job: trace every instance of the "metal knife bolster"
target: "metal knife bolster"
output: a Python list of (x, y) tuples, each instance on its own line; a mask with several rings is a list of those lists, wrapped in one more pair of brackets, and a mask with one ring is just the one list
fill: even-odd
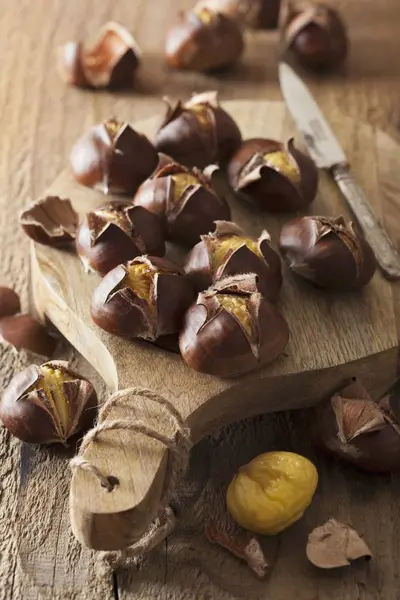
[(369, 203), (362, 189), (356, 182), (353, 177), (347, 164), (343, 163), (334, 166), (331, 170), (332, 175), (356, 218), (358, 223), (364, 234), (365, 238), (373, 249), (378, 263), (382, 269), (389, 278), (396, 279), (400, 278), (400, 256), (388, 236), (384, 229), (379, 223), (373, 213)]

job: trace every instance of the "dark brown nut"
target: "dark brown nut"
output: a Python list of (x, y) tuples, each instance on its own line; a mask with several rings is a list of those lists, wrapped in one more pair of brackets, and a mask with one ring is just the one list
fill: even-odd
[(94, 292), (91, 307), (92, 318), (97, 325), (110, 333), (128, 338), (142, 338), (150, 341), (154, 341), (161, 336), (176, 333), (180, 329), (185, 311), (194, 299), (194, 292), (191, 284), (181, 268), (165, 258), (144, 256), (138, 257), (124, 265), (119, 265), (107, 274)]
[(167, 99), (167, 114), (156, 135), (156, 146), (158, 151), (173, 156), (176, 161), (188, 167), (196, 167), (202, 169), (211, 164), (226, 164), (240, 146), (242, 140), (240, 131), (238, 126), (231, 116), (220, 106), (217, 92), (207, 92), (193, 96), (187, 103), (180, 102), (172, 103)]
[(90, 49), (84, 49), (82, 42), (68, 42), (59, 49), (58, 62), (61, 76), (68, 84), (81, 87), (98, 88), (108, 88), (127, 87), (133, 84), (134, 75), (140, 63), (141, 53), (136, 41), (127, 29), (117, 23), (109, 22), (101, 29), (96, 44)]
[(269, 212), (293, 212), (304, 208), (314, 200), (317, 192), (318, 182), (318, 171), (312, 160), (296, 148), (291, 138), (286, 145), (274, 140), (259, 138), (246, 140), (230, 161), (228, 172), (231, 185), (241, 196), (247, 202)]
[(164, 228), (162, 220), (156, 215), (139, 206), (135, 206), (119, 203), (106, 205), (88, 213), (79, 228), (76, 239), (76, 247), (79, 255), (87, 271), (96, 271), (103, 275), (118, 265), (126, 262), (140, 255), (146, 254), (161, 256), (165, 255)]
[(347, 224), (342, 217), (332, 218), (333, 217), (306, 216), (293, 219), (284, 226), (280, 234), (279, 247), (291, 270), (298, 275), (320, 287), (342, 292), (359, 290), (370, 282), (376, 269), (376, 261), (373, 251), (362, 235), (356, 232), (352, 223)]
[(94, 126), (80, 138), (73, 148), (70, 157), (70, 162), (73, 175), (78, 182), (86, 186), (96, 188), (106, 194), (111, 193), (133, 194), (144, 180), (149, 177), (156, 167), (158, 162), (157, 152), (151, 143), (144, 135), (137, 132), (126, 123), (119, 122), (112, 118)]
[(282, 284), (281, 263), (279, 256), (271, 247), (271, 238), (265, 229), (256, 240), (246, 235), (244, 231), (233, 222), (217, 221), (215, 231), (201, 237), (201, 241), (195, 245), (187, 257), (184, 268), (186, 272), (191, 279), (196, 290), (200, 292), (206, 289), (220, 279), (230, 276), (246, 273), (255, 273), (258, 278), (258, 290), (266, 299), (276, 302)]
[(75, 239), (76, 232), (79, 222), (79, 218), (69, 199), (62, 199), (56, 196), (48, 196), (30, 205), (20, 214), (20, 224), (27, 235), (36, 242), (42, 244), (54, 247), (60, 248), (69, 246)]
[(200, 8), (179, 16), (179, 23), (170, 29), (167, 35), (165, 50), (165, 58), (168, 65), (173, 68), (204, 72), (213, 71), (228, 68), (237, 62), (244, 50), (244, 41), (241, 29), (236, 22), (222, 14), (214, 12), (206, 8)]
[(66, 361), (51, 361), (40, 366), (32, 365), (15, 375), (6, 389), (0, 401), (0, 417), (5, 427), (16, 437), (25, 442), (39, 444), (61, 443), (66, 445), (67, 440), (79, 432), (89, 428), (93, 421), (97, 404), (97, 398), (95, 390), (90, 382), (70, 369)]
[(0, 343), (5, 343), (13, 347), (17, 350), (26, 350), (45, 357), (50, 357), (55, 350), (57, 343), (55, 339), (48, 333), (45, 327), (28, 314), (20, 314), (11, 316), (0, 318)]
[(264, 29), (276, 28), (278, 24), (280, 5), (280, 0), (200, 0), (197, 4), (197, 9), (207, 8), (214, 12), (218, 12), (236, 21), (239, 26)]
[(205, 292), (199, 294), (197, 301), (186, 314), (179, 340), (181, 354), (188, 366), (198, 371), (222, 377), (232, 377), (248, 372), (274, 360), (282, 353), (288, 343), (289, 335), (288, 325), (276, 307), (257, 292), (257, 278), (253, 273), (224, 279)]
[(294, 57), (303, 67), (317, 72), (331, 70), (338, 67), (345, 61), (348, 51), (348, 40), (345, 25), (337, 12), (324, 4), (310, 2), (302, 0), (284, 3), (281, 18), (281, 25), (283, 48), (293, 55)]
[(198, 242), (201, 235), (211, 231), (214, 227), (214, 220), (228, 220), (230, 216), (230, 210), (228, 204), (214, 192), (211, 186), (211, 178), (203, 174), (198, 169), (189, 170), (175, 162), (160, 170), (141, 186), (134, 198), (134, 205), (141, 206), (163, 218), (166, 225), (168, 238), (188, 246), (192, 246)]
[(19, 297), (13, 289), (4, 286), (0, 286), (0, 318), (14, 315), (20, 312), (21, 308)]
[(398, 418), (398, 399), (385, 397), (379, 404), (372, 401), (368, 393), (359, 381), (354, 380), (351, 384), (334, 394), (331, 399), (315, 408), (315, 422), (312, 433), (313, 441), (317, 447), (338, 458), (354, 465), (364, 470), (374, 472), (387, 472), (400, 469), (400, 424)]

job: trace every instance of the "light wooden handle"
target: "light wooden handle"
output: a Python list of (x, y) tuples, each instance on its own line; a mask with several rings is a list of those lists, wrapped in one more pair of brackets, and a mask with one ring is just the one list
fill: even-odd
[(400, 256), (392, 243), (385, 230), (377, 220), (363, 191), (353, 178), (347, 165), (337, 165), (332, 170), (333, 176), (342, 193), (355, 216), (359, 225), (363, 232), (366, 239), (372, 248), (374, 252), (376, 259), (384, 275), (390, 279), (396, 279), (400, 278)]

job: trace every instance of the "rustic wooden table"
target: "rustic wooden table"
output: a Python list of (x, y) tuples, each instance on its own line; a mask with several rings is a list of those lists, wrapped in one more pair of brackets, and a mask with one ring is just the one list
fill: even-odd
[[(400, 596), (399, 561), (399, 538), (400, 518), (397, 499), (400, 489), (400, 479), (388, 477), (372, 479), (316, 458), (321, 477), (318, 496), (308, 516), (280, 539), (276, 564), (266, 582), (257, 582), (239, 562), (204, 540), (189, 510), (182, 527), (170, 541), (151, 556), (140, 572), (122, 573), (111, 579), (98, 576), (92, 554), (78, 545), (68, 530), (68, 474), (65, 457), (22, 445), (0, 430), (0, 599), (33, 600), (40, 598), (122, 600), (137, 598), (231, 598), (235, 596), (280, 600), (340, 599), (397, 600)], [(218, 88), (222, 98), (280, 98), (276, 71), (278, 34), (265, 32), (249, 35), (247, 51), (240, 67), (220, 78), (168, 72), (162, 61), (163, 35), (179, 10), (191, 6), (191, 0), (102, 0), (36, 0), (35, 4), (26, 0), (0, 1), (0, 113), (1, 149), (0, 172), (0, 281), (16, 287), (27, 310), (30, 298), (29, 245), (18, 226), (16, 215), (30, 198), (35, 198), (65, 166), (72, 141), (91, 124), (112, 115), (134, 121), (162, 110), (161, 96), (186, 97), (192, 92)], [(328, 80), (309, 82), (323, 110), (334, 119), (340, 119), (340, 113), (368, 122), (396, 137), (400, 119), (399, 89), (400, 7), (398, 0), (335, 0), (348, 23), (352, 42), (351, 56), (345, 72)], [(67, 88), (56, 75), (54, 49), (65, 40), (92, 35), (108, 19), (118, 20), (132, 30), (145, 53), (135, 92), (118, 94), (84, 92)], [(267, 447), (281, 445), (296, 449), (304, 448), (303, 419), (298, 416), (278, 415), (244, 422), (205, 441), (195, 455), (205, 480), (211, 480), (204, 505), (211, 514), (218, 502), (217, 486), (224, 481), (224, 465), (242, 462)], [(374, 552), (374, 563), (333, 573), (318, 571), (307, 564), (303, 550), (308, 530), (331, 515), (353, 522), (365, 537)], [(385, 195), (385, 220), (396, 242), (400, 243), (400, 190), (389, 183)], [(5, 385), (25, 360), (1, 348), (0, 353), (0, 381)], [(214, 458), (208, 473), (204, 466), (211, 450)]]

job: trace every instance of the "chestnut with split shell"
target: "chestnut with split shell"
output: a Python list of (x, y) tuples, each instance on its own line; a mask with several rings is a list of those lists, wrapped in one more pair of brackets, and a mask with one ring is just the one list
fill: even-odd
[(56, 196), (48, 196), (31, 204), (21, 213), (19, 221), (22, 228), (27, 235), (36, 242), (42, 244), (59, 248), (67, 247), (74, 242), (79, 220), (78, 214), (73, 208), (70, 200), (61, 198)]

